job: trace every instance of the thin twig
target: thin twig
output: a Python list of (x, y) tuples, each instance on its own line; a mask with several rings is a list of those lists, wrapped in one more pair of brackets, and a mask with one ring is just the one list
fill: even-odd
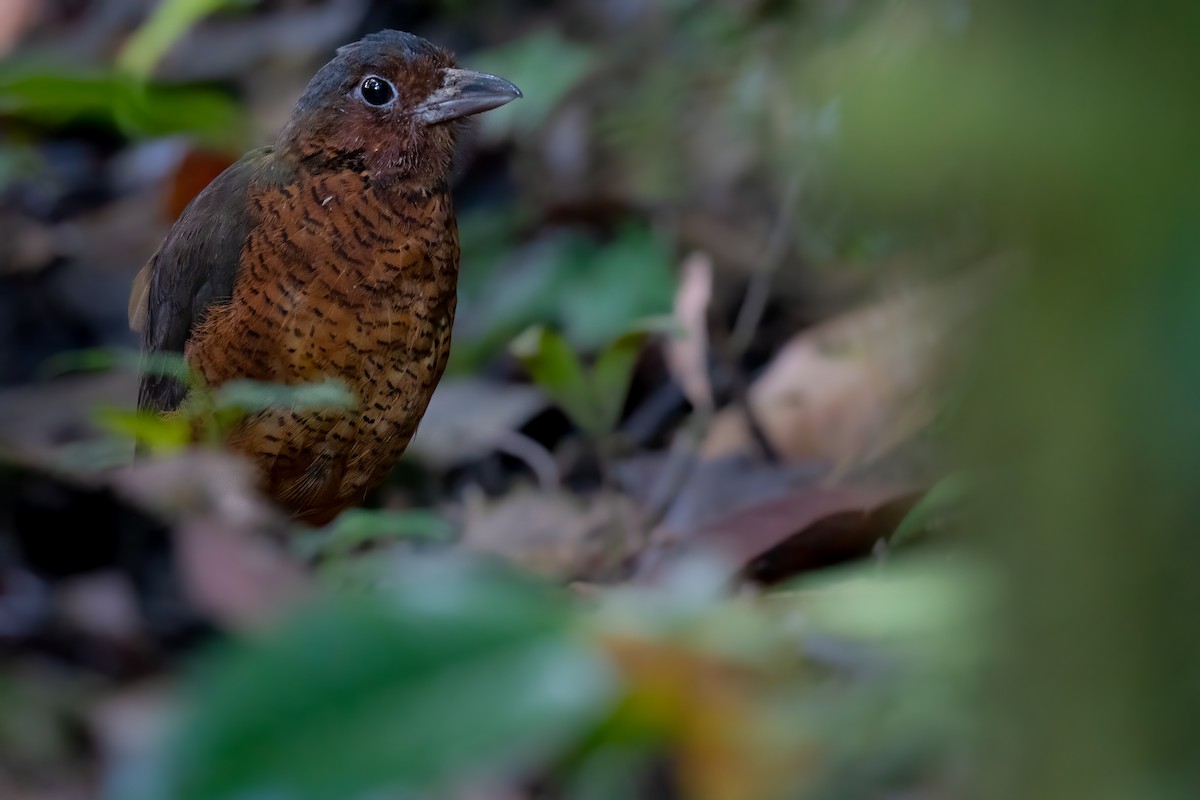
[(759, 265), (752, 275), (737, 316), (733, 330), (719, 350), (721, 363), (729, 370), (734, 404), (739, 407), (746, 421), (749, 432), (767, 461), (777, 463), (779, 458), (751, 404), (746, 377), (740, 367), (740, 362), (748, 350), (761, 321), (769, 298), (773, 276), (781, 266), (787, 254), (792, 222), (799, 197), (800, 177), (794, 175), (787, 183), (781, 203)]
[(695, 413), (673, 438), (664, 464), (647, 496), (646, 509), (641, 521), (645, 532), (653, 531), (665, 518), (680, 494), (697, 461), (699, 446), (708, 430), (711, 414), (705, 413)]
[(540, 488), (545, 491), (557, 490), (561, 485), (561, 473), (553, 456), (545, 447), (535, 440), (518, 431), (512, 430), (505, 432), (493, 442), (493, 446), (499, 451), (515, 457), (528, 466), (534, 475)]
[(773, 276), (781, 266), (787, 254), (790, 240), (791, 224), (799, 198), (800, 178), (794, 175), (787, 183), (779, 210), (774, 222), (758, 267), (752, 274), (729, 340), (726, 354), (735, 364), (747, 351), (760, 324), (769, 299)]

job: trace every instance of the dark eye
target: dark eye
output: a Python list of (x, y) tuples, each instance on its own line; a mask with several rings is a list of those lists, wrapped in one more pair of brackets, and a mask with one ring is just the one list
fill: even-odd
[(377, 76), (368, 76), (363, 81), (360, 87), (360, 94), (363, 100), (372, 106), (386, 106), (396, 97), (396, 91), (393, 85), (385, 79)]

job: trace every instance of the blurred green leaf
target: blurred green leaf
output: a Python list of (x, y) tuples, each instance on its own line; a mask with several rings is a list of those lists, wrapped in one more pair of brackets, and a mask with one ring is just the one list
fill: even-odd
[(535, 325), (512, 342), (511, 349), (514, 355), (519, 358), (537, 385), (541, 388), (581, 427), (593, 435), (602, 435), (608, 432), (600, 405), (577, 353), (563, 337), (552, 331)]
[(164, 352), (151, 353), (122, 353), (122, 360), (134, 366), (140, 374), (167, 377), (172, 377), (190, 386), (200, 385), (202, 379), (192, 370), (182, 353)]
[(180, 415), (161, 415), (148, 411), (136, 411), (114, 408), (101, 408), (96, 413), (96, 421), (102, 428), (116, 434), (128, 437), (156, 452), (169, 452), (181, 449), (189, 443), (191, 435), (191, 424), (187, 417)]
[(972, 482), (965, 474), (953, 474), (939, 480), (909, 511), (900, 522), (889, 541), (890, 547), (903, 547), (937, 528), (948, 513), (961, 506), (972, 486)]
[(891, 563), (885, 571), (858, 565), (824, 571), (793, 582), (793, 587), (808, 590), (804, 606), (810, 633), (825, 634), (886, 646), (893, 655), (901, 655), (938, 668), (951, 668), (978, 657), (986, 645), (985, 630), (993, 612), (996, 587), (994, 576), (986, 564), (965, 558), (947, 559), (940, 555), (929, 557), (915, 557)]
[[(128, 466), (133, 459), (136, 451), (134, 443), (126, 433), (66, 443), (55, 450), (52, 460), (53, 464), (64, 470), (76, 473), (96, 473)], [(176, 448), (175, 444), (164, 447), (164, 452), (169, 452)]]
[(129, 136), (145, 138), (181, 133), (189, 134), (214, 147), (228, 148), (239, 147), (244, 129), (242, 115), (236, 103), (225, 94), (205, 88), (145, 83), (131, 76), (76, 67), (25, 63), (11, 63), (0, 67), (0, 114), (50, 126), (60, 126), (80, 120), (110, 126)]
[(598, 409), (598, 417), (605, 432), (611, 431), (616, 425), (627, 395), (635, 365), (647, 338), (647, 332), (639, 330), (629, 332), (619, 337), (604, 348), (599, 354), (592, 368), (590, 378), (591, 394)]
[(646, 226), (627, 225), (609, 242), (601, 243), (576, 231), (564, 231), (543, 238), (524, 249), (516, 260), (486, 259), (486, 254), (514, 247), (515, 235), (502, 233), (506, 221), (492, 218), (472, 221), (466, 229), (474, 242), (464, 242), (464, 252), (473, 251), (477, 254), (468, 264), (461, 287), (459, 325), (456, 329), (456, 346), (452, 357), (456, 369), (467, 369), (497, 354), (513, 338), (531, 325), (548, 325), (562, 331), (573, 345), (589, 350), (601, 347), (645, 318), (671, 312), (676, 283), (668, 246)]
[(202, 18), (222, 9), (233, 7), (249, 7), (256, 4), (257, 0), (163, 0), (155, 8), (151, 16), (129, 39), (116, 60), (120, 70), (143, 79), (149, 77), (154, 68), (171, 46)]
[(562, 750), (601, 713), (612, 694), (611, 676), (601, 660), (571, 640), (571, 608), (555, 590), (503, 572), (451, 563), (410, 562), (396, 578), (394, 590), (372, 602), (341, 602), (307, 610), (266, 640), (222, 651), (201, 675), (175, 753), (171, 797), (190, 800), (277, 796), (306, 800), (341, 800), (382, 789), (423, 791), (549, 750)]
[(488, 138), (497, 140), (532, 131), (544, 122), (563, 97), (592, 67), (596, 60), (593, 51), (586, 46), (564, 39), (556, 29), (547, 28), (500, 47), (476, 54), (472, 61), (472, 67), (502, 76), (516, 84), (525, 95), (521, 100), (490, 112), (481, 118), (482, 134)]
[(511, 352), (519, 358), (534, 380), (579, 426), (592, 436), (602, 437), (612, 432), (619, 419), (638, 357), (650, 333), (677, 329), (672, 319), (650, 318), (637, 322), (632, 328), (604, 346), (591, 367), (585, 367), (579, 356), (563, 336), (538, 326), (530, 328), (511, 342)]
[(39, 368), (38, 376), (44, 380), (76, 372), (101, 372), (123, 367), (136, 370), (139, 374), (172, 377), (190, 385), (198, 385), (199, 380), (188, 365), (182, 353), (167, 352), (147, 353), (116, 348), (86, 348), (58, 353), (47, 359)]
[(561, 321), (570, 340), (583, 347), (595, 347), (625, 332), (638, 321), (648, 316), (670, 314), (673, 302), (676, 282), (668, 247), (648, 226), (630, 225), (621, 229), (614, 240), (600, 247), (587, 243), (575, 250), (576, 264), (560, 265), (558, 287)]
[(286, 385), (246, 379), (231, 381), (219, 387), (213, 394), (213, 408), (218, 411), (234, 410), (247, 414), (280, 407), (302, 410), (346, 410), (355, 408), (358, 403), (357, 398), (344, 382), (338, 379), (328, 378), (322, 381), (295, 385)]
[(40, 364), (37, 373), (39, 378), (45, 380), (73, 373), (104, 372), (129, 363), (127, 355), (109, 348), (86, 348), (55, 353)]
[(343, 555), (361, 545), (373, 542), (397, 539), (444, 541), (451, 537), (454, 529), (445, 518), (433, 511), (422, 509), (399, 510), (349, 509), (341, 514), (326, 530), (315, 533), (306, 539), (303, 550), (307, 557)]

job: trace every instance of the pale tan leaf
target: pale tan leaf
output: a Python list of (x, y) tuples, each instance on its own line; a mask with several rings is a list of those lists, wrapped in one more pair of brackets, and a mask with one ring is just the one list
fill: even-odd
[[(831, 463), (837, 474), (877, 459), (927, 425), (939, 408), (936, 377), (945, 348), (960, 331), (978, 293), (976, 281), (964, 279), (948, 285), (911, 290), (804, 331), (790, 341), (749, 389), (748, 402), (765, 435), (783, 458), (793, 461), (815, 459)], [(730, 408), (718, 414), (700, 452), (707, 458), (754, 450), (754, 441), (742, 411)]]
[(697, 251), (688, 256), (681, 267), (681, 277), (674, 301), (674, 317), (682, 332), (680, 336), (668, 338), (664, 344), (664, 356), (670, 374), (696, 409), (711, 410), (713, 406), (713, 397), (708, 368), (708, 344), (707, 313), (711, 301), (713, 284), (713, 265), (711, 257), (706, 253)]

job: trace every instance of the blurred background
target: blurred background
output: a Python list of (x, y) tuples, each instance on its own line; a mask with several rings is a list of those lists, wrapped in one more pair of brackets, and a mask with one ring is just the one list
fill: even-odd
[[(1200, 789), (1195, 475), (1200, 474), (1200, 270), (1197, 261), (1200, 12), (1183, 0), (1138, 10), (1116, 0), (620, 0), (564, 3), (352, 0), (1, 0), (0, 24), (0, 798), (196, 798), (582, 798), (1193, 798)], [(125, 315), (131, 282), (190, 199), (245, 151), (273, 141), (308, 79), (342, 45), (383, 27), (411, 31), (456, 52), (461, 64), (512, 79), (525, 98), (480, 117), (463, 140), (453, 182), (463, 261), (451, 364), (403, 462), (366, 504), (317, 531), (291, 525), (254, 494), (245, 466), (218, 448), (185, 448), (176, 428), (135, 414), (138, 357)], [(135, 442), (155, 455), (133, 465)]]

